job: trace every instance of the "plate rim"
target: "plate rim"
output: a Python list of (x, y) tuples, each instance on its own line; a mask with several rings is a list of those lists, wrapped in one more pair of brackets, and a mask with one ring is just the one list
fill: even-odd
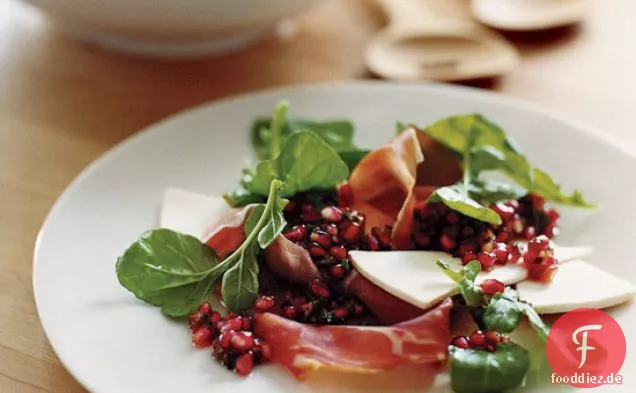
[(394, 82), (358, 80), (360, 81), (344, 81), (309, 83), (270, 87), (231, 95), (218, 99), (212, 99), (178, 111), (146, 126), (126, 137), (102, 153), (77, 173), (55, 200), (43, 220), (35, 240), (32, 261), (32, 275), (31, 280), (37, 316), (46, 338), (51, 346), (60, 362), (66, 370), (81, 386), (89, 391), (100, 391), (81, 375), (68, 360), (69, 359), (55, 342), (50, 335), (38, 301), (40, 297), (37, 282), (38, 266), (41, 262), (40, 249), (43, 237), (53, 217), (68, 196), (87, 178), (105, 162), (120, 151), (129, 147), (134, 141), (144, 138), (166, 123), (174, 122), (210, 107), (228, 105), (256, 96), (275, 94), (283, 95), (300, 90), (326, 90), (342, 88), (363, 89), (382, 89), (415, 90), (450, 93), (478, 100), (486, 100), (498, 106), (509, 107), (543, 117), (547, 117), (562, 124), (568, 125), (596, 140), (620, 151), (636, 162), (636, 148), (633, 148), (620, 137), (614, 134), (604, 132), (597, 126), (587, 124), (581, 120), (575, 119), (573, 115), (564, 115), (555, 110), (537, 103), (513, 96), (506, 93), (468, 86), (439, 83), (423, 84), (409, 84)]

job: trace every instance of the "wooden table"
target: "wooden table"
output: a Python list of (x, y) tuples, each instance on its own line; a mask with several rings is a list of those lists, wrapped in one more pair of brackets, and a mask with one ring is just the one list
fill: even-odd
[[(23, 5), (6, 0), (0, 3), (0, 252), (0, 392), (79, 392), (83, 390), (65, 370), (53, 352), (39, 323), (32, 295), (32, 253), (36, 234), (48, 210), (67, 184), (88, 163), (127, 136), (160, 119), (190, 106), (229, 95), (271, 86), (368, 77), (362, 59), (364, 45), (371, 34), (383, 25), (383, 17), (368, 0), (325, 0), (319, 7), (300, 18), (296, 36), (271, 39), (246, 52), (218, 59), (180, 63), (160, 62), (122, 57), (80, 44), (55, 34), (38, 12)], [(633, 118), (636, 107), (636, 23), (636, 2), (626, 0), (598, 1), (593, 15), (583, 28), (534, 37), (512, 36), (524, 56), (520, 68), (504, 79), (490, 83), (488, 87), (542, 104), (591, 124), (619, 138), (636, 151), (636, 132)]]

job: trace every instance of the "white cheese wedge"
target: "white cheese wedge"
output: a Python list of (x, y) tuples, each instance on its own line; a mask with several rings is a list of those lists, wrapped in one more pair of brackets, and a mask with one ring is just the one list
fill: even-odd
[(228, 213), (230, 209), (227, 204), (222, 198), (200, 194), (178, 189), (169, 189), (165, 191), (161, 207), (159, 223), (160, 227), (170, 229), (194, 236), (200, 239), (202, 239), (210, 223)]
[(562, 313), (584, 307), (601, 309), (617, 305), (632, 299), (636, 293), (636, 287), (628, 282), (589, 264), (580, 260), (576, 260), (560, 266), (551, 283), (542, 283), (526, 281), (519, 283), (517, 287), (520, 298), (532, 304), (538, 313)]
[[(388, 292), (399, 298), (424, 309), (429, 308), (445, 298), (459, 293), (455, 284), (435, 265), (435, 261), (439, 259), (449, 264), (452, 268), (459, 270), (462, 266), (459, 258), (455, 258), (444, 252), (432, 251), (402, 251), (380, 252), (351, 251), (350, 255), (352, 263), (360, 273), (372, 282)], [(480, 273), (475, 281), (479, 283), (486, 279), (496, 279), (507, 285), (518, 283), (526, 278), (527, 272), (522, 266), (516, 265), (496, 266), (489, 271)], [(561, 263), (587, 255), (590, 250), (586, 247), (557, 247), (554, 252)]]

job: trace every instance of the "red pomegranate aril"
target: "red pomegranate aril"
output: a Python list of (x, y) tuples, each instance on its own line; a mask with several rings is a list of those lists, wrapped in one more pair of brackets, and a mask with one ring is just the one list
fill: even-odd
[(292, 213), (296, 210), (297, 206), (296, 202), (290, 199), (283, 210), (286, 213)]
[(358, 315), (363, 313), (364, 311), (364, 306), (361, 304), (357, 302), (356, 301), (353, 305), (353, 310), (354, 314)]
[(338, 264), (330, 267), (329, 272), (329, 274), (333, 277), (337, 279), (340, 279), (344, 277), (346, 272), (344, 267), (342, 264)]
[(540, 211), (544, 210), (545, 204), (545, 198), (537, 194), (533, 193), (532, 192), (529, 196), (531, 201), (533, 211)]
[(501, 281), (494, 279), (485, 279), (480, 285), (480, 287), (483, 293), (491, 296), (497, 293), (503, 293), (505, 286)]
[(510, 240), (511, 236), (511, 235), (507, 228), (503, 227), (497, 234), (496, 237), (496, 241), (499, 242), (506, 242)]
[(451, 340), (451, 345), (452, 345), (459, 348), (466, 349), (470, 349), (471, 347), (468, 338), (465, 336), (457, 336)]
[(550, 240), (546, 235), (541, 235), (532, 239), (528, 244), (528, 253), (536, 257), (541, 251), (546, 250), (549, 246)]
[(512, 217), (514, 213), (515, 209), (508, 205), (500, 202), (495, 204), (494, 205), (490, 207), (499, 215), (503, 222), (505, 222), (509, 221)]
[(301, 206), (301, 212), (304, 213), (311, 213), (315, 211), (314, 206), (308, 203), (303, 203)]
[(328, 206), (323, 208), (320, 212), (321, 217), (328, 222), (337, 223), (341, 222), (344, 217), (343, 211), (340, 209), (334, 206)]
[(496, 346), (500, 341), (500, 334), (493, 330), (490, 330), (485, 333), (486, 340), (489, 345), (494, 345)]
[(259, 296), (255, 302), (254, 308), (259, 311), (266, 311), (274, 307), (275, 305), (275, 298), (270, 296)]
[(413, 234), (413, 240), (416, 244), (417, 246), (422, 247), (427, 247), (430, 243), (430, 237), (422, 233), (418, 232), (417, 232)]
[(212, 308), (210, 304), (211, 303), (205, 302), (198, 306), (198, 311), (204, 314), (209, 314), (212, 312)]
[(338, 234), (338, 227), (334, 224), (329, 224), (324, 226), (325, 232), (331, 236), (332, 236), (332, 239), (335, 235), (337, 238)]
[(332, 311), (334, 318), (338, 319), (342, 319), (346, 318), (349, 312), (348, 308), (344, 307), (340, 307), (342, 308), (338, 308)]
[(198, 348), (204, 348), (212, 345), (213, 336), (213, 332), (211, 328), (206, 326), (201, 326), (194, 330), (192, 334), (192, 343)]
[(338, 189), (339, 193), (339, 198), (340, 206), (346, 207), (348, 206), (352, 206), (354, 202), (354, 196), (351, 188), (349, 184), (347, 183), (342, 183)]
[(341, 231), (341, 235), (340, 236), (343, 242), (346, 243), (352, 243), (356, 241), (361, 233), (361, 229), (360, 225), (355, 223), (351, 223), (351, 224)]
[(193, 330), (201, 325), (205, 322), (207, 316), (199, 311), (198, 311), (191, 313), (189, 316), (189, 325)]
[(428, 215), (428, 212), (427, 205), (426, 201), (417, 201), (414, 207), (414, 212), (417, 217), (422, 220), (426, 219)]
[(474, 349), (481, 348), (483, 348), (486, 344), (486, 337), (485, 335), (482, 331), (478, 330), (474, 332), (469, 336), (470, 347)]
[(473, 243), (469, 243), (465, 242), (461, 244), (459, 248), (459, 254), (462, 255), (471, 252), (473, 253), (477, 251), (477, 245)]
[(454, 240), (449, 236), (445, 234), (443, 234), (439, 239), (441, 247), (446, 251), (451, 251), (455, 248), (456, 244), (455, 240)]
[(519, 209), (520, 205), (518, 201), (513, 199), (506, 202), (506, 205), (513, 209), (515, 211)]
[(504, 243), (496, 243), (492, 251), (496, 258), (496, 263), (499, 264), (506, 264), (508, 259), (508, 249), (506, 244)]
[(462, 263), (465, 265), (471, 262), (471, 261), (478, 260), (477, 255), (473, 252), (466, 252), (468, 253), (464, 253), (461, 257)]
[(479, 261), (481, 265), (483, 270), (487, 270), (491, 268), (495, 263), (497, 259), (494, 253), (490, 252), (483, 252), (478, 255), (478, 261)]
[(524, 230), (523, 237), (526, 239), (531, 239), (535, 237), (537, 232), (535, 227), (533, 226), (527, 226)]
[(369, 251), (378, 251), (380, 248), (380, 243), (378, 239), (374, 236), (371, 234), (369, 234), (366, 241), (367, 245)]
[(348, 257), (348, 253), (347, 249), (341, 246), (334, 246), (329, 249), (329, 253), (332, 257), (338, 261), (342, 261)]
[(449, 209), (444, 203), (437, 203), (436, 206), (436, 208), (439, 214), (441, 215), (445, 215), (448, 213)]
[(243, 329), (243, 318), (239, 316), (232, 318), (225, 321), (221, 329), (220, 330), (221, 332), (234, 331), (238, 331)]
[(306, 203), (304, 203), (301, 207), (301, 220), (306, 223), (312, 223), (318, 220), (318, 215), (316, 211), (313, 206), (313, 205)]
[(245, 352), (252, 349), (253, 344), (253, 340), (252, 333), (250, 332), (241, 331), (236, 333), (231, 336), (230, 343), (231, 347), (241, 352)]
[(303, 225), (297, 225), (282, 234), (289, 240), (293, 242), (298, 242), (302, 241), (305, 237), (307, 233), (306, 227)]
[(222, 348), (226, 350), (230, 348), (230, 344), (231, 340), (235, 333), (234, 331), (228, 331), (220, 334), (218, 338), (220, 346)]
[(311, 256), (315, 258), (323, 258), (327, 256), (328, 255), (327, 251), (318, 244), (317, 243), (313, 243), (309, 246), (308, 251)]
[(252, 322), (251, 317), (247, 316), (243, 318), (243, 325), (242, 329), (245, 331), (251, 331), (252, 327)]
[(271, 359), (272, 353), (271, 347), (265, 342), (259, 338), (255, 338), (254, 343), (253, 352), (259, 354), (259, 359), (261, 363), (267, 362)]
[(308, 302), (303, 304), (302, 304), (297, 307), (297, 310), (301, 312), (305, 317), (308, 317), (313, 311), (313, 309), (314, 307), (312, 302)]
[(515, 218), (511, 223), (511, 227), (512, 231), (516, 234), (520, 234), (522, 233), (524, 229), (524, 225), (521, 219), (519, 218)]
[(332, 240), (330, 235), (323, 231), (313, 231), (310, 235), (310, 241), (314, 242), (315, 243), (324, 248), (328, 248), (332, 246)]
[(293, 306), (285, 306), (282, 311), (283, 316), (289, 319), (293, 319), (296, 317), (297, 313), (296, 308)]
[(452, 211), (446, 216), (446, 220), (449, 224), (454, 225), (458, 223), (460, 219), (460, 217), (458, 213), (454, 211)]
[(325, 299), (330, 297), (330, 291), (324, 283), (318, 279), (315, 279), (311, 281), (309, 288), (311, 293), (315, 296), (321, 298), (325, 298)]
[(470, 237), (474, 235), (475, 231), (474, 228), (473, 228), (469, 226), (466, 226), (462, 228), (461, 232), (462, 236), (466, 237)]
[(237, 374), (242, 375), (240, 376), (245, 376), (250, 374), (254, 367), (254, 358), (252, 352), (247, 352), (238, 356), (234, 368)]

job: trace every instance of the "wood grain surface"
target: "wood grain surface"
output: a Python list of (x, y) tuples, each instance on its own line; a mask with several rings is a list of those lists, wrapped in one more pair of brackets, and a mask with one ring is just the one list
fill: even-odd
[[(318, 7), (298, 18), (295, 34), (273, 37), (245, 52), (217, 59), (182, 62), (156, 61), (123, 57), (75, 42), (57, 33), (36, 10), (10, 0), (0, 1), (0, 392), (80, 392), (84, 391), (62, 366), (48, 343), (38, 319), (32, 293), (32, 254), (36, 236), (46, 214), (63, 189), (81, 169), (113, 145), (151, 123), (190, 106), (234, 94), (273, 86), (326, 81), (370, 78), (365, 69), (362, 56), (365, 43), (384, 24), (384, 18), (370, 0), (323, 0)], [(512, 74), (497, 81), (478, 81), (474, 84), (539, 103), (594, 126), (636, 150), (636, 134), (632, 117), (636, 109), (636, 28), (636, 2), (628, 0), (596, 0), (592, 16), (584, 26), (537, 35), (507, 35), (522, 52), (523, 64)]]

